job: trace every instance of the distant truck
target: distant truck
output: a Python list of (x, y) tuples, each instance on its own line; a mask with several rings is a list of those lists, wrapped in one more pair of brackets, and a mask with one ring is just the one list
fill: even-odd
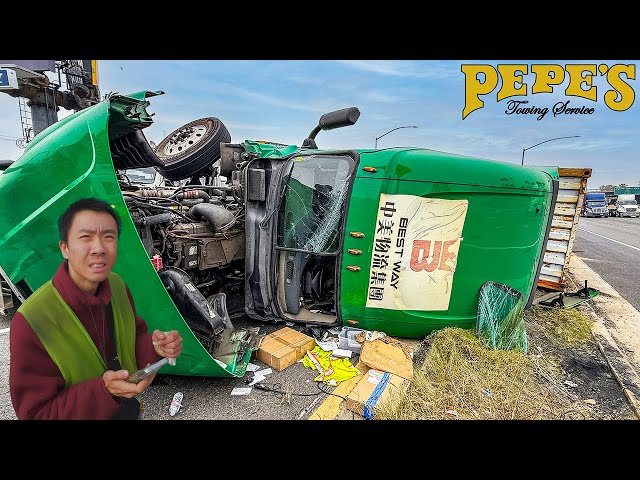
[(619, 194), (615, 203), (615, 210), (611, 211), (613, 216), (624, 217), (636, 217), (636, 218), (640, 216), (640, 212), (638, 208), (638, 205), (635, 194)]
[(604, 192), (587, 192), (584, 197), (583, 203), (581, 211), (581, 215), (587, 217), (609, 217), (609, 211), (607, 207), (605, 194)]

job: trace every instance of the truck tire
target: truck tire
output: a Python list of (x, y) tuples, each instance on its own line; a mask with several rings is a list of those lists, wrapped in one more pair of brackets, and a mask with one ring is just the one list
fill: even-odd
[(220, 142), (231, 142), (231, 137), (227, 127), (216, 117), (205, 117), (188, 123), (178, 128), (162, 140), (155, 149), (156, 155), (164, 165), (157, 170), (166, 178), (171, 181), (184, 179), (194, 176), (205, 175), (209, 173), (207, 169), (220, 158)]

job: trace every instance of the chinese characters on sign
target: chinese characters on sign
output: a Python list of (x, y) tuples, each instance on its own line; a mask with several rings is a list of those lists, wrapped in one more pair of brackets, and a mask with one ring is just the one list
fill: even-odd
[(448, 310), (449, 303), (468, 204), (468, 200), (449, 200), (408, 195), (393, 195), (381, 194), (378, 211), (369, 278), (369, 285), (366, 306), (373, 308), (416, 310)]

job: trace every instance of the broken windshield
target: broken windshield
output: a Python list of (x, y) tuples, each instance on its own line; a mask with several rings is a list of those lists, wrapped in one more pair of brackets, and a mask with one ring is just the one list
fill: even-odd
[(298, 156), (293, 159), (293, 166), (285, 187), (283, 201), (281, 206), (277, 245), (284, 248), (307, 251), (314, 253), (326, 253), (331, 254), (337, 251), (342, 212), (349, 186), (350, 170), (353, 161), (350, 157), (342, 156), (313, 155), (309, 156)]

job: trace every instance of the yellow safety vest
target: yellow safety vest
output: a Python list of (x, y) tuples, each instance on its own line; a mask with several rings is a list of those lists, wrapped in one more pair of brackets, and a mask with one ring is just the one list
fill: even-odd
[[(64, 377), (67, 387), (102, 375), (108, 368), (95, 344), (81, 322), (56, 289), (50, 280), (29, 296), (17, 311), (23, 315)], [(135, 351), (136, 331), (134, 313), (128, 298), (124, 281), (115, 272), (110, 272), (108, 278), (111, 291), (111, 303), (115, 329), (116, 351), (122, 367), (132, 373), (137, 370)]]

